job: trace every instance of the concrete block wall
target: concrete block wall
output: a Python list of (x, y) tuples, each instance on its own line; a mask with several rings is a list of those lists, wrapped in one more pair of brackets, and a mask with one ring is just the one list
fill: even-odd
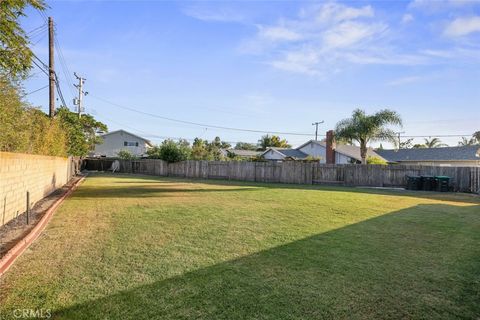
[(31, 207), (38, 201), (48, 195), (68, 182), (72, 175), (75, 174), (74, 165), (70, 158), (66, 158), (14, 153), (0, 152), (0, 226), (2, 226), (26, 211), (26, 195), (28, 190), (30, 197), (30, 203)]

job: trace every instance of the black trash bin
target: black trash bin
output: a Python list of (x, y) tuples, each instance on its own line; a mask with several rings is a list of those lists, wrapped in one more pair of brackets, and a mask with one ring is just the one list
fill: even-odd
[(431, 176), (421, 176), (422, 186), (422, 190), (425, 191), (434, 191), (435, 189), (435, 177)]
[(419, 176), (407, 176), (407, 189), (410, 190), (421, 190), (422, 188), (421, 181), (421, 177)]
[(449, 187), (450, 177), (446, 176), (437, 176), (435, 177), (436, 191), (441, 192), (447, 192), (449, 191)]

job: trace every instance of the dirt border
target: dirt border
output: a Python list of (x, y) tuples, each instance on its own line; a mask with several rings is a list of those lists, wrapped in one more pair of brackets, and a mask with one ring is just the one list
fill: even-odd
[(78, 186), (81, 183), (85, 180), (86, 176), (83, 176), (71, 186), (71, 188), (66, 192), (50, 207), (31, 231), (5, 254), (0, 260), (0, 277), (11, 267), (18, 257), (22, 255), (25, 250), (35, 241), (45, 228), (48, 223), (56, 210), (60, 205)]

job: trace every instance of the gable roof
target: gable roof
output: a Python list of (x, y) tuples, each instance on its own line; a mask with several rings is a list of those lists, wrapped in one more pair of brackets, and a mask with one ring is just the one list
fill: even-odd
[(296, 159), (306, 159), (309, 155), (297, 149), (285, 148), (269, 148), (259, 155), (262, 156), (271, 150), (272, 150), (282, 155), (282, 156), (291, 158)]
[(228, 153), (229, 153), (242, 157), (254, 157), (260, 154), (261, 153), (260, 151), (250, 150), (246, 150), (230, 148), (228, 149), (223, 149)]
[[(336, 152), (359, 161), (361, 161), (360, 147), (354, 145), (336, 144), (335, 148), (335, 152)], [(298, 147), (297, 149), (300, 149), (311, 143), (317, 144), (325, 148), (326, 148), (326, 142), (324, 141), (310, 140)], [(369, 147), (367, 150), (367, 157), (375, 157), (384, 160), (386, 160), (372, 148)]]
[(153, 145), (150, 140), (146, 139), (142, 137), (127, 131), (126, 131), (122, 129), (113, 131), (100, 135), (102, 137), (103, 137), (114, 134), (122, 132), (128, 134), (144, 141), (150, 146), (154, 146)]
[(437, 148), (422, 148), (410, 149), (388, 150), (377, 150), (377, 152), (390, 162), (413, 161), (480, 161), (480, 145), (475, 145), (473, 146), (447, 147)]

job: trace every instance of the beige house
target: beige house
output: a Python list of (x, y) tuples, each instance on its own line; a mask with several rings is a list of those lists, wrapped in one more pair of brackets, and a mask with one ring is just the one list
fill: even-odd
[(149, 140), (139, 136), (131, 133), (124, 130), (117, 130), (101, 135), (102, 140), (104, 141), (100, 144), (96, 144), (94, 152), (90, 156), (99, 157), (116, 157), (120, 151), (124, 150), (128, 151), (134, 155), (140, 157), (146, 154), (146, 151), (153, 146)]

